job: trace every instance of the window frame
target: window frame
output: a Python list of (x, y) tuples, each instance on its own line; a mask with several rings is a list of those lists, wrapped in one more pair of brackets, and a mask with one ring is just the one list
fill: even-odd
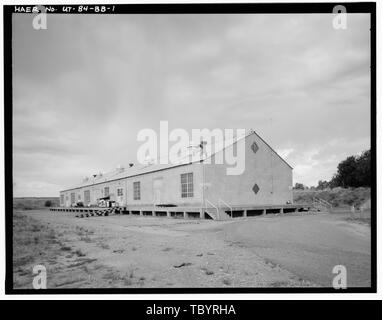
[(84, 190), (84, 202), (85, 204), (89, 204), (90, 202), (90, 190)]
[(76, 202), (75, 192), (72, 192), (70, 195), (70, 202), (71, 204), (75, 204)]
[(193, 172), (189, 172), (187, 173), (183, 173), (180, 175), (181, 185), (180, 183), (181, 198), (193, 198), (194, 196), (194, 185)]
[(141, 200), (141, 185), (140, 181), (137, 181), (133, 182), (133, 200)]

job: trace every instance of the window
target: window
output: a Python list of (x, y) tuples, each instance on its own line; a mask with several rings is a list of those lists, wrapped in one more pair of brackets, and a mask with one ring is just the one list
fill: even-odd
[(84, 193), (84, 200), (85, 204), (89, 204), (90, 202), (90, 190), (85, 190)]
[(74, 204), (75, 202), (75, 193), (71, 193), (70, 195), (71, 199), (71, 204)]
[(193, 197), (193, 173), (188, 173), (184, 174), (181, 174), (181, 196), (182, 198)]
[(122, 188), (118, 188), (117, 191), (117, 196), (123, 196), (123, 189)]
[(109, 195), (109, 187), (105, 187), (104, 190), (104, 197), (110, 196)]
[(140, 188), (140, 182), (134, 182), (133, 185), (133, 192), (134, 190), (133, 196), (134, 200), (139, 200), (141, 199)]

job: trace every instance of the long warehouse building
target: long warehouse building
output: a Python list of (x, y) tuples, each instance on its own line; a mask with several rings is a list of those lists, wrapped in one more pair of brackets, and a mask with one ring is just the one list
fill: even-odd
[[(164, 165), (160, 164), (131, 165), (127, 168), (117, 168), (115, 171), (103, 174), (101, 173), (85, 179), (80, 184), (60, 192), (60, 206), (65, 207), (75, 206), (78, 202), (82, 202), (84, 206), (97, 206), (101, 199), (115, 201), (116, 206), (190, 206), (194, 207), (217, 206), (221, 203), (231, 207), (246, 206), (278, 205), (291, 204), (293, 200), (292, 189), (293, 182), (292, 173), (293, 168), (272, 149), (256, 132), (252, 132), (232, 144), (209, 156), (212, 163), (207, 163), (206, 158), (202, 158), (197, 161), (190, 161), (189, 163)], [(228, 148), (238, 148), (237, 144), (244, 144), (245, 152), (245, 168), (241, 175), (227, 175), (228, 164), (215, 164), (214, 159)]]

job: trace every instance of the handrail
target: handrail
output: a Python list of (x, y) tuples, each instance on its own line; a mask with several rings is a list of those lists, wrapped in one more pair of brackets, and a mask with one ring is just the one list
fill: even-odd
[(320, 202), (325, 204), (331, 207), (332, 207), (332, 204), (327, 201), (323, 199), (319, 198)]
[(220, 201), (224, 203), (222, 204), (225, 204), (230, 210), (231, 214), (231, 218), (233, 218), (232, 213), (233, 210), (231, 206), (222, 199), (220, 197), (218, 201), (220, 204)]
[(217, 212), (217, 217), (219, 221), (220, 219), (219, 210), (217, 206), (216, 206), (211, 202), (207, 199), (204, 200), (211, 205), (211, 206), (215, 208)]
[(323, 199), (316, 197), (314, 197), (313, 200), (313, 202), (317, 202), (322, 205), (323, 205), (331, 209), (333, 208), (332, 204), (329, 202)]
[(325, 203), (329, 206), (332, 207), (332, 204), (327, 201), (323, 199), (322, 199), (324, 203)]

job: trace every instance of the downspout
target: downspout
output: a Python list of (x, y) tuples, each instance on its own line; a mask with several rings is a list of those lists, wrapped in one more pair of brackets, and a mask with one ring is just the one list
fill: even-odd
[(127, 190), (128, 192), (127, 188), (128, 180), (126, 177), (125, 182), (125, 198), (124, 196), (125, 200), (125, 206), (129, 205), (128, 204), (128, 200), (127, 202), (128, 198), (128, 194)]
[(205, 174), (204, 159), (202, 162), (202, 198), (203, 212), (205, 209)]
[(204, 154), (204, 141), (201, 141), (200, 148), (201, 146), (201, 153), (202, 161), (201, 159), (202, 169), (202, 197), (203, 213), (204, 215), (205, 205), (205, 173)]

